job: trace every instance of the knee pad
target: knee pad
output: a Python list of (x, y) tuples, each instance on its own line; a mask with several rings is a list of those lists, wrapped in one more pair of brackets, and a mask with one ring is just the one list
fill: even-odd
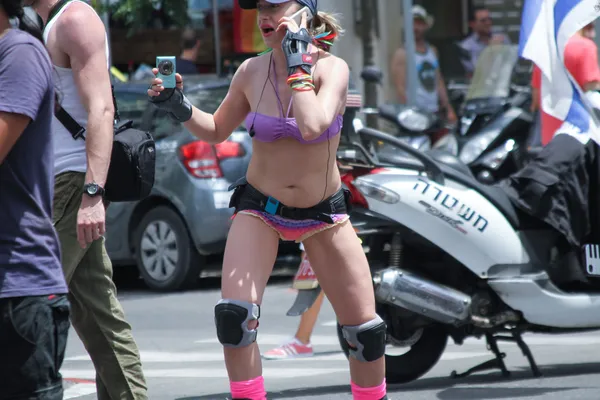
[(257, 329), (249, 329), (248, 325), (250, 321), (258, 320), (260, 316), (260, 306), (256, 304), (237, 300), (221, 299), (215, 307), (215, 323), (219, 342), (226, 347), (245, 347), (255, 342), (257, 337)]
[(376, 360), (385, 355), (386, 339), (386, 326), (383, 320), (378, 315), (375, 319), (357, 326), (342, 326), (343, 336), (350, 346), (349, 351), (349, 355), (359, 361), (364, 362), (371, 362)]

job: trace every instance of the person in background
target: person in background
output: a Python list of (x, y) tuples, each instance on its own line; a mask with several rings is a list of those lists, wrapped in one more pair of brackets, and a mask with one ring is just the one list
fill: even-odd
[(44, 22), (44, 39), (54, 68), (56, 89), (59, 94), (60, 106), (85, 129), (84, 139), (75, 139), (64, 125), (55, 116), (52, 126), (52, 136), (54, 140), (54, 184), (53, 223), (60, 239), (63, 271), (69, 288), (69, 300), (71, 304), (71, 322), (95, 365), (97, 396), (99, 400), (147, 400), (147, 390), (138, 349), (116, 292), (116, 288), (112, 279), (113, 269), (105, 247), (105, 230), (106, 206), (103, 195), (109, 166), (114, 135), (114, 110), (108, 60), (109, 48), (105, 26), (95, 10), (84, 1), (26, 0), (25, 4), (32, 6)]
[(195, 30), (191, 28), (187, 28), (183, 31), (181, 40), (182, 50), (181, 54), (176, 59), (176, 71), (182, 75), (193, 75), (198, 74), (198, 69), (196, 63), (201, 44), (201, 42)]
[[(445, 83), (441, 73), (439, 62), (439, 55), (437, 49), (426, 41), (425, 37), (428, 30), (433, 26), (434, 20), (423, 7), (417, 5), (413, 7), (412, 11), (414, 19), (414, 34), (415, 38), (417, 71), (418, 76), (416, 105), (425, 111), (433, 113), (443, 113), (448, 122), (456, 122), (457, 116), (450, 103)], [(399, 48), (393, 56), (391, 66), (391, 73), (396, 89), (398, 101), (403, 104), (407, 104), (406, 83), (406, 52), (404, 48)]]
[[(296, 333), (293, 338), (278, 347), (268, 351), (262, 355), (264, 359), (292, 359), (297, 358), (310, 357), (314, 355), (313, 348), (310, 340), (320, 312), (323, 302), (325, 296), (322, 290), (311, 307), (302, 314), (300, 320)], [(307, 256), (302, 243), (300, 244), (301, 256), (301, 262), (298, 270), (294, 278), (293, 288), (299, 290), (309, 290), (318, 287), (318, 282)]]
[(463, 60), (463, 64), (469, 79), (472, 78), (479, 56), (488, 45), (507, 44), (511, 43), (509, 38), (503, 34), (493, 34), (492, 30), (493, 22), (489, 10), (485, 8), (477, 7), (470, 14), (469, 21), (469, 25), (473, 33), (463, 40), (460, 44), (463, 49), (470, 53), (470, 59)]
[[(596, 44), (592, 39), (595, 35), (595, 28), (593, 22), (583, 28), (568, 40), (564, 54), (564, 61), (567, 69), (584, 92), (596, 90), (600, 90), (600, 68), (598, 65), (598, 50)], [(539, 136), (533, 140), (533, 144), (545, 146), (551, 141), (555, 133), (562, 125), (561, 121), (545, 113), (541, 109), (541, 71), (538, 67), (534, 65), (531, 81), (532, 91), (532, 112), (538, 112), (541, 120), (541, 128), (539, 131)]]
[[(41, 32), (34, 22), (25, 18), (21, 0), (0, 0), (0, 131), (0, 399), (57, 400), (63, 398), (63, 383), (60, 371), (64, 358), (68, 335), (70, 306), (66, 295), (68, 291), (62, 271), (59, 239), (52, 224), (53, 174), (53, 138), (51, 127), (54, 104), (54, 87), (51, 62), (42, 42)], [(20, 29), (13, 29), (10, 18), (18, 18)]]

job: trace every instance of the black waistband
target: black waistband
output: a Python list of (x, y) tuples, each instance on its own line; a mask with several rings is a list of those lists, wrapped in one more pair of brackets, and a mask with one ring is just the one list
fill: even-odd
[(332, 224), (333, 222), (332, 214), (348, 214), (350, 211), (350, 192), (344, 189), (341, 189), (328, 198), (313, 207), (307, 208), (299, 208), (286, 206), (278, 200), (264, 194), (245, 181), (235, 185), (235, 191), (231, 198), (230, 207), (235, 207), (236, 212), (247, 210), (253, 210), (266, 212), (273, 215), (277, 215), (287, 219), (298, 220), (312, 219)]

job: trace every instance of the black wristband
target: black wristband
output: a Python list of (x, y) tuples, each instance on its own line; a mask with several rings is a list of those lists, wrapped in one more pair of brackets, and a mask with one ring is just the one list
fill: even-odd
[(157, 96), (149, 96), (149, 101), (159, 109), (166, 111), (171, 118), (182, 123), (188, 121), (192, 115), (192, 105), (183, 93), (179, 88), (166, 88)]

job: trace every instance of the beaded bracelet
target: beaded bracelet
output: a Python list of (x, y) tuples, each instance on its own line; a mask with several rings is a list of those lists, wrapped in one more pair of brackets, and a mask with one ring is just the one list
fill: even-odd
[(313, 83), (308, 81), (298, 81), (300, 82), (293, 83), (291, 86), (292, 90), (297, 91), (310, 91), (315, 89), (315, 87)]
[(287, 84), (291, 86), (294, 82), (303, 81), (311, 81), (312, 83), (312, 76), (308, 74), (299, 72), (301, 73), (296, 73), (289, 76), (287, 80)]
[(298, 91), (307, 91), (314, 90), (313, 80), (311, 75), (304, 73), (301, 72), (290, 75), (287, 80), (287, 83), (293, 90)]

